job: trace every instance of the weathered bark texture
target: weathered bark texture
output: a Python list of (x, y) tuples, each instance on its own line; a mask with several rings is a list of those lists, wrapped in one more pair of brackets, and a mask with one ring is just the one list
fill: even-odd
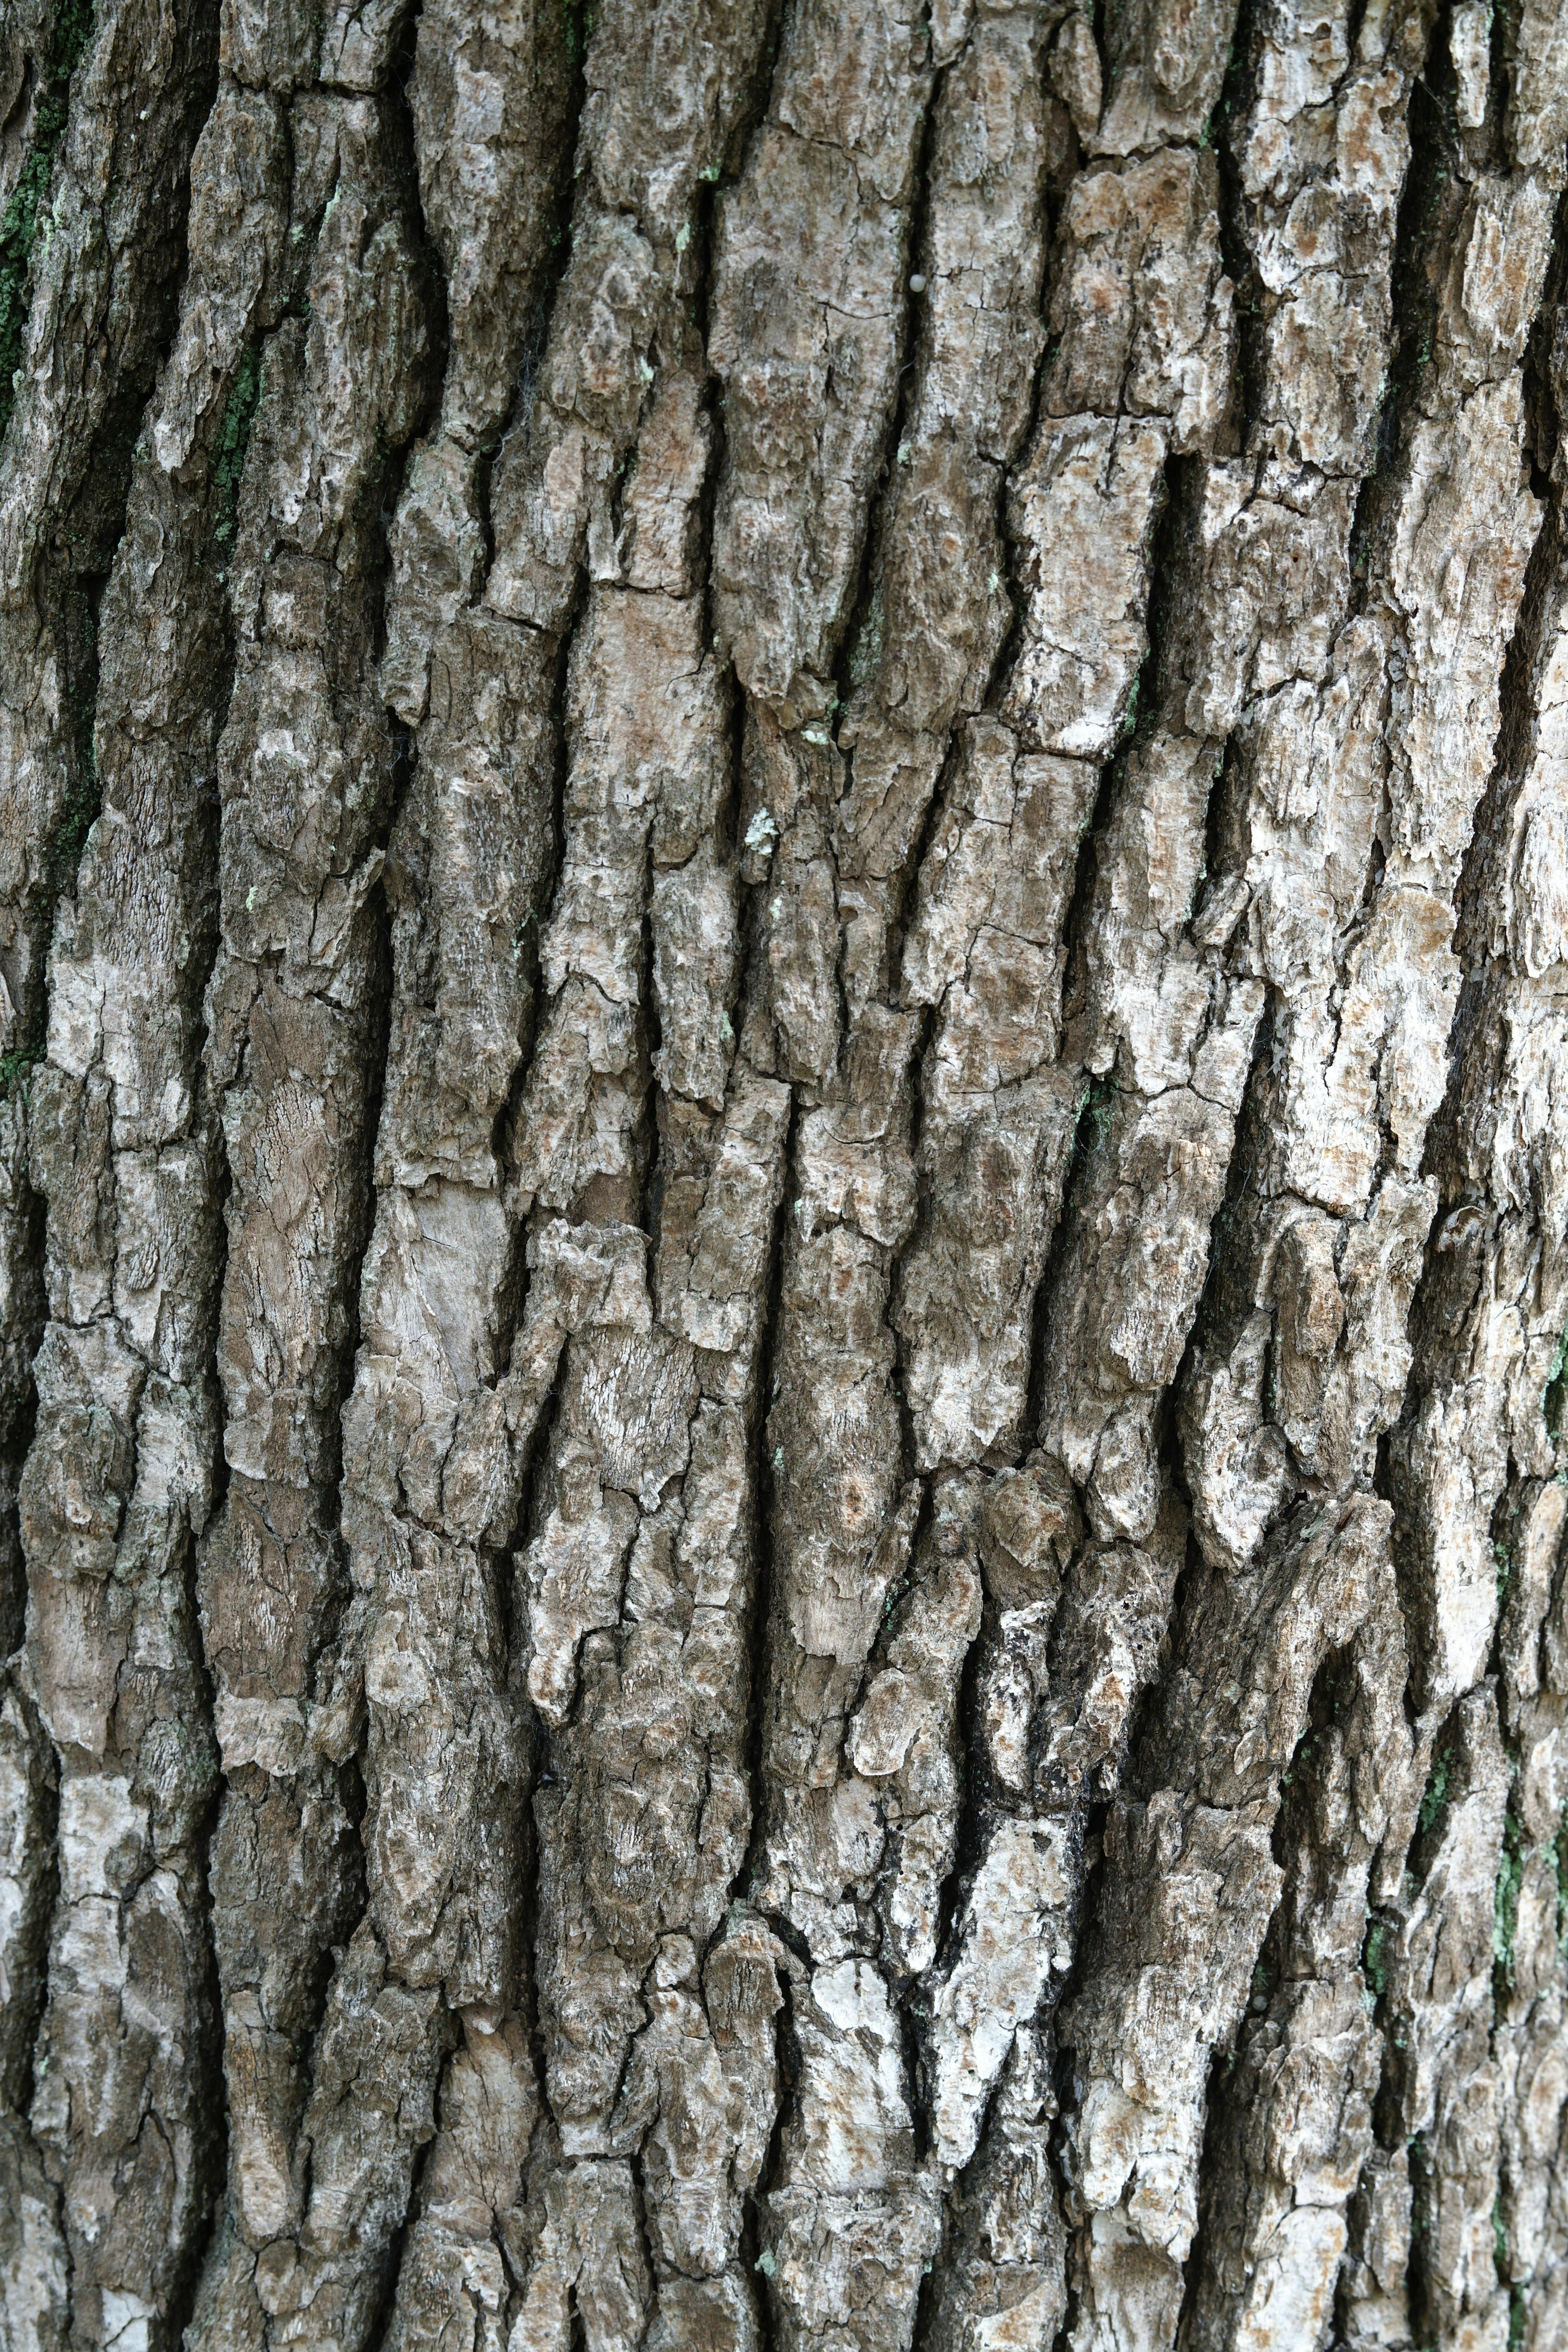
[(1568, 2341), (1568, 0), (2, 0), (0, 132), (0, 2352), (1524, 2352)]

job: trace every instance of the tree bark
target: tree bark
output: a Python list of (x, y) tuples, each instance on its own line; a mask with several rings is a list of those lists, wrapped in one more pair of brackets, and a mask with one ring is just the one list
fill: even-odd
[(1568, 2340), (1568, 526), (1564, 0), (12, 0), (0, 28), (0, 2352), (1550, 2352)]

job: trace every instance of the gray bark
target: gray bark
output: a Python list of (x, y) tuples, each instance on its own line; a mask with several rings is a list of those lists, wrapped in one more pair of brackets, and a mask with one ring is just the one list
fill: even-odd
[(0, 2352), (1550, 2352), (1568, 2340), (1568, 15), (1558, 1), (991, 0), (11, 0), (0, 26)]

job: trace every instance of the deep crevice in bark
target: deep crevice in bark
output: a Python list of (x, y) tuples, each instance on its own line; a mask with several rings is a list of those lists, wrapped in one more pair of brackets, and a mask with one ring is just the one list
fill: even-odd
[[(495, 460), (509, 436), (525, 428), (532, 409), (538, 373), (547, 349), (553, 310), (571, 257), (575, 187), (574, 170), (585, 98), (586, 26), (593, 16), (593, 0), (563, 0), (571, 75), (552, 213), (548, 230), (552, 264), (538, 294), (523, 341), (512, 401), (505, 416), (481, 444), (476, 478), (476, 493), (484, 543), (484, 560), (475, 601), (481, 605), (496, 552), (489, 489)], [(563, 643), (570, 640), (570, 625), (563, 633)]]
[[(1237, 132), (1253, 103), (1268, 17), (1267, 0), (1242, 0), (1236, 17), (1220, 97), (1213, 119), (1213, 142), (1219, 187), (1219, 248), (1235, 291), (1237, 335), (1230, 398), (1230, 431), (1222, 433), (1219, 447), (1245, 453), (1259, 411), (1266, 358), (1262, 331), (1255, 322), (1260, 317), (1263, 284), (1256, 255), (1256, 237), (1248, 236)], [(1204, 144), (1209, 144), (1211, 132), (1205, 129)]]
[[(902, 354), (882, 436), (880, 457), (875, 468), (856, 573), (856, 585), (839, 630), (832, 675), (835, 698), (830, 713), (834, 724), (860, 680), (857, 674), (863, 643), (869, 645), (875, 634), (869, 625), (884, 554), (884, 541), (889, 524), (889, 493), (896, 482), (903, 437), (920, 372), (923, 299), (910, 282), (921, 270), (921, 249), (929, 228), (931, 161), (942, 89), (951, 68), (935, 71), (924, 110), (909, 211), (904, 262)], [(853, 747), (846, 754), (847, 774), (853, 778)]]
[[(1376, 461), (1361, 484), (1350, 543), (1352, 615), (1365, 610), (1369, 563), (1386, 528), (1390, 503), (1397, 489), (1396, 469), (1405, 441), (1422, 373), (1430, 360), (1437, 311), (1436, 271), (1447, 242), (1436, 231), (1439, 218), (1459, 200), (1455, 192), (1451, 135), (1440, 101), (1421, 73), (1413, 79), (1408, 114), (1410, 157), (1397, 213), (1392, 286), (1393, 344), (1379, 417)], [(1428, 46), (1427, 62), (1440, 76), (1447, 66), (1449, 7), (1445, 1)]]
[[(750, 1632), (752, 1672), (747, 1769), (751, 1803), (751, 1821), (746, 1856), (731, 1889), (731, 1901), (746, 1900), (762, 1874), (762, 1845), (766, 1835), (765, 1765), (768, 1647), (774, 1596), (773, 1529), (775, 1518), (776, 1470), (768, 1449), (768, 1418), (774, 1393), (784, 1258), (791, 1216), (787, 1181), (775, 1217), (768, 1260), (765, 1315), (756, 1377), (756, 1423), (752, 1436), (754, 1510), (756, 1515), (756, 1563)], [(793, 1163), (800, 1117), (798, 1098), (793, 1100), (783, 1151), (786, 1171)], [(766, 2191), (772, 2171), (765, 2167), (749, 2207)], [(784, 2110), (782, 2103), (773, 2134), (777, 2140)]]
[[(166, 2323), (168, 2344), (180, 2345), (194, 2310), (207, 2252), (223, 2218), (227, 2158), (229, 2107), (223, 2085), (223, 2008), (216, 1949), (210, 1853), (222, 1798), (222, 1770), (215, 1770), (205, 1810), (192, 1842), (192, 1864), (201, 1892), (205, 1935), (205, 2049), (196, 2060), (195, 2073), (212, 2087), (214, 2111), (208, 2120), (206, 2214), (185, 2252)], [(213, 1685), (205, 1668), (195, 1590), (198, 1538), (193, 1534), (185, 1540), (184, 1609), (187, 1616), (189, 1646), (202, 1696), (204, 1723), (210, 1727), (214, 1719)]]

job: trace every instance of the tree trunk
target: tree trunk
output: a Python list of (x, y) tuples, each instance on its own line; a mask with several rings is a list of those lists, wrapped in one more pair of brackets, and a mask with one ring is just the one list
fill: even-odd
[(1568, 292), (1559, 218), (1568, 123), (1568, 0), (9, 0), (0, 33), (0, 2352), (1552, 2352), (1568, 2342), (1566, 1984), (1568, 1215)]

